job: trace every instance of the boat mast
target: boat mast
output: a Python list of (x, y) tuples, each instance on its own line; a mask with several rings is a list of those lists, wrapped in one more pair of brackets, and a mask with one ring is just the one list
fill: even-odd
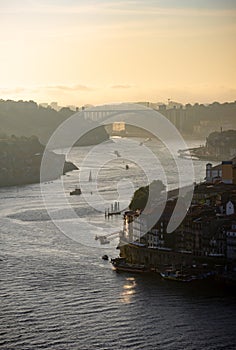
[(89, 180), (90, 183), (92, 180), (92, 174), (90, 169)]

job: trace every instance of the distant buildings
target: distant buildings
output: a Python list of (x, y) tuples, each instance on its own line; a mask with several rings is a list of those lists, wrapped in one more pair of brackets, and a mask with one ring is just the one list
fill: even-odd
[[(205, 105), (197, 103), (193, 105), (189, 104), (183, 105), (176, 103), (170, 102), (167, 104), (162, 104), (152, 108), (156, 109), (174, 124), (178, 128), (181, 133), (201, 138), (204, 137), (217, 130), (221, 130), (223, 125), (225, 130), (234, 129), (236, 128), (235, 120), (236, 106), (236, 102), (220, 104), (215, 102), (209, 105)], [(221, 147), (219, 142), (219, 147)]]

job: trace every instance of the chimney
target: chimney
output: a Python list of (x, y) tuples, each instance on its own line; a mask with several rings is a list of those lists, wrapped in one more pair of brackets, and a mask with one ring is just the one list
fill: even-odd
[(212, 165), (213, 164), (209, 163), (207, 164), (206, 165), (206, 182), (211, 183), (212, 183)]

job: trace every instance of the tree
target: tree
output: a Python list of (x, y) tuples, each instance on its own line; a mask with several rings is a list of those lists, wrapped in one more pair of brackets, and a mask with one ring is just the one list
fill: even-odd
[(136, 210), (138, 209), (143, 210), (147, 204), (149, 197), (149, 193), (151, 194), (152, 200), (158, 199), (159, 198), (161, 193), (166, 187), (161, 180), (154, 180), (150, 185), (143, 187), (142, 187), (135, 191), (129, 207), (130, 207), (131, 210)]

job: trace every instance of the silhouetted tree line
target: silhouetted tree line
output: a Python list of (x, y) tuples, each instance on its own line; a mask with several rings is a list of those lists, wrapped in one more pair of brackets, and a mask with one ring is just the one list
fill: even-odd
[[(75, 113), (74, 111), (67, 107), (63, 108), (59, 111), (54, 110), (50, 106), (46, 108), (39, 105), (33, 101), (24, 101), (0, 100), (0, 137), (8, 135), (24, 136), (28, 137), (35, 135), (38, 137), (41, 143), (46, 144), (50, 137), (59, 125)], [(86, 145), (99, 143), (109, 138), (104, 126), (100, 126), (97, 130), (93, 130), (88, 134), (84, 136), (78, 141), (78, 145)], [(92, 122), (84, 119), (80, 118), (81, 125), (86, 125)], [(93, 121), (93, 127), (96, 128), (97, 124)]]

